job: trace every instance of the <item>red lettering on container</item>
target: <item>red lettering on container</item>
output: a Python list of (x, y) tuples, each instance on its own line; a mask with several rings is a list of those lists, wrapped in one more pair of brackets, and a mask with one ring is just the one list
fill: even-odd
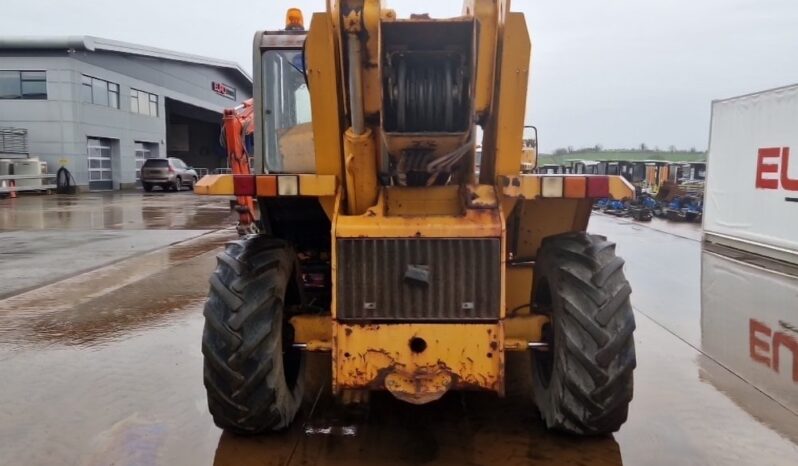
[(767, 179), (762, 176), (766, 173), (777, 173), (779, 168), (778, 163), (765, 163), (765, 159), (779, 158), (781, 154), (780, 148), (760, 148), (758, 152), (756, 178), (756, 188), (763, 189), (778, 189), (778, 179)]
[(792, 372), (792, 378), (794, 382), (798, 382), (798, 340), (791, 336), (782, 332), (775, 332), (773, 336), (772, 346), (773, 348), (772, 363), (772, 367), (775, 372), (779, 373), (780, 348), (783, 346), (789, 349), (792, 354), (793, 369)]
[(779, 331), (774, 331), (767, 325), (754, 319), (749, 319), (749, 353), (752, 360), (762, 364), (777, 373), (780, 373), (780, 361), (782, 348), (788, 349), (792, 356), (792, 381), (798, 383), (798, 340), (792, 335)]
[(781, 160), (781, 174), (780, 178), (782, 187), (787, 190), (794, 191), (798, 191), (798, 179), (790, 179), (788, 169), (789, 171), (790, 147), (786, 147), (782, 149)]
[[(798, 179), (790, 178), (789, 173), (790, 151), (790, 147), (777, 148), (779, 147), (772, 147), (768, 148), (761, 148), (758, 150), (756, 175), (755, 184), (756, 188), (763, 189), (776, 190), (780, 188), (790, 191), (798, 191)], [(766, 178), (764, 174), (778, 174), (778, 178)]]
[[(753, 319), (749, 319), (749, 351), (751, 359), (770, 367), (771, 362), (770, 357), (770, 345), (769, 341), (772, 333), (769, 327), (762, 323)], [(767, 340), (763, 340), (756, 335), (761, 334), (767, 338)]]

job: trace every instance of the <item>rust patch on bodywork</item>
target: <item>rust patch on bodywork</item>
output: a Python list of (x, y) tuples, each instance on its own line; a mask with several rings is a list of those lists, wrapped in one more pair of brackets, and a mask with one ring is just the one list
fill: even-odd
[(435, 400), (451, 389), (486, 390), (504, 394), (504, 364), (503, 329), (501, 323), (474, 324), (383, 324), (379, 325), (361, 324), (345, 324), (334, 321), (335, 346), (333, 350), (334, 390), (357, 389), (388, 390), (399, 399), (416, 404), (424, 404)]

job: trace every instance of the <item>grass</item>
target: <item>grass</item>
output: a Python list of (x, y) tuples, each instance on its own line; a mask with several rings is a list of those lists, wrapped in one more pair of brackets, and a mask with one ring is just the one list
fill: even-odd
[(565, 162), (583, 160), (601, 161), (612, 160), (630, 161), (651, 160), (657, 160), (679, 162), (701, 162), (706, 161), (706, 153), (702, 152), (676, 151), (659, 151), (649, 150), (645, 151), (635, 150), (605, 150), (599, 151), (590, 150), (586, 151), (577, 151), (560, 155), (546, 154), (540, 154), (538, 161), (538, 165), (551, 164), (561, 164)]

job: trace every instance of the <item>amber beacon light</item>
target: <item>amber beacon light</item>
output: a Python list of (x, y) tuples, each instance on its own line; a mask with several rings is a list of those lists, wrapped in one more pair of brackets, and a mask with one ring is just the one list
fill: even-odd
[(288, 8), (286, 15), (286, 30), (304, 30), (304, 25), (303, 16), (301, 10), (297, 8)]

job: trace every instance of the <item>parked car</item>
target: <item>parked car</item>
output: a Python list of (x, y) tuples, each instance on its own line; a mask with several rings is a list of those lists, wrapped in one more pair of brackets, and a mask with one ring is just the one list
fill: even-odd
[(164, 190), (171, 190), (178, 191), (185, 187), (193, 188), (198, 178), (197, 172), (193, 168), (186, 165), (181, 159), (171, 157), (167, 158), (159, 158), (147, 159), (144, 163), (141, 169), (141, 181), (144, 191), (149, 192), (156, 186), (160, 186)]

